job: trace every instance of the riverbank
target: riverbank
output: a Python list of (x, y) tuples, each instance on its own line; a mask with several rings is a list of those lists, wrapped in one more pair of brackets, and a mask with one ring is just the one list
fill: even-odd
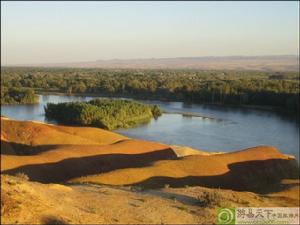
[(294, 117), (298, 119), (298, 114), (297, 112), (293, 112), (279, 107), (270, 106), (256, 105), (243, 105), (245, 104), (237, 105), (232, 104), (210, 103), (202, 103), (189, 101), (185, 101), (182, 99), (170, 99), (162, 97), (149, 97), (130, 95), (126, 94), (126, 95), (122, 94), (118, 95), (114, 94), (114, 95), (107, 94), (93, 93), (75, 93), (69, 94), (62, 92), (57, 91), (57, 90), (52, 91), (46, 90), (48, 91), (42, 91), (38, 89), (35, 89), (36, 93), (40, 95), (52, 95), (69, 96), (90, 97), (99, 97), (118, 98), (131, 99), (142, 100), (146, 100), (168, 102), (172, 101), (175, 102), (181, 102), (187, 104), (197, 104), (215, 107), (226, 107), (230, 108), (251, 109), (265, 111), (269, 111), (281, 114), (284, 114), (288, 116)]
[[(136, 99), (131, 97), (124, 97), (113, 95), (103, 95), (92, 93), (81, 94), (77, 93), (73, 94), (68, 94), (60, 92), (40, 92), (37, 94), (42, 95), (50, 95), (69, 96), (88, 97), (98, 97), (117, 98), (134, 100)], [(173, 111), (169, 110), (169, 111), (164, 110), (163, 113), (170, 114), (179, 114), (183, 116), (190, 117), (200, 117), (205, 119), (209, 119), (218, 121), (222, 121), (222, 119), (209, 116), (198, 113), (188, 112)], [(145, 99), (141, 98), (141, 99), (136, 98), (138, 100), (156, 100), (158, 99)], [(166, 99), (162, 100), (158, 100), (160, 101), (166, 102), (168, 100)]]

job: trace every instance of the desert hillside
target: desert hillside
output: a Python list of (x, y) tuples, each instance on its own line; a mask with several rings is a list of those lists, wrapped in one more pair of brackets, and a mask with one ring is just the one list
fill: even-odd
[(22, 65), (25, 66), (34, 66), (57, 67), (86, 68), (129, 68), (150, 69), (177, 68), (183, 69), (222, 70), (249, 70), (272, 71), (299, 71), (299, 55), (282, 55), (280, 56), (238, 56), (208, 57), (190, 57), (168, 58), (156, 58), (134, 59), (120, 59), (102, 60), (82, 62), (66, 63), (52, 63), (44, 64)]
[[(216, 207), (227, 206), (299, 206), (299, 178), (297, 161), (293, 157), (280, 153), (276, 148), (269, 146), (260, 146), (229, 153), (208, 153), (187, 147), (173, 146), (142, 140), (131, 139), (112, 132), (96, 128), (59, 126), (30, 121), (18, 121), (7, 118), (1, 116), (1, 170), (2, 174), (1, 200), (3, 223), (40, 223), (44, 224), (63, 223), (198, 223), (215, 223)], [(57, 203), (63, 200), (64, 204)]]

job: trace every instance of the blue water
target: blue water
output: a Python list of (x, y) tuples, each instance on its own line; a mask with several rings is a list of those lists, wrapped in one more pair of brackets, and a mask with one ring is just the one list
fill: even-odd
[[(156, 120), (152, 119), (150, 123), (134, 128), (117, 130), (118, 133), (134, 138), (154, 141), (169, 144), (188, 146), (207, 151), (232, 151), (260, 145), (271, 145), (276, 147), (282, 152), (299, 157), (299, 124), (293, 119), (273, 112), (232, 107), (211, 106), (196, 104), (187, 104), (180, 102), (173, 102), (151, 101), (142, 101), (151, 104), (157, 104), (165, 111), (169, 111), (199, 113), (209, 117), (218, 118), (219, 120), (210, 119), (199, 117), (189, 117), (178, 114), (164, 114)], [(20, 120), (34, 120), (46, 122), (44, 114), (44, 106), (49, 102), (56, 103), (70, 101), (88, 101), (95, 97), (64, 96), (62, 95), (40, 95), (40, 104), (32, 105), (15, 105), (1, 106), (1, 115)]]

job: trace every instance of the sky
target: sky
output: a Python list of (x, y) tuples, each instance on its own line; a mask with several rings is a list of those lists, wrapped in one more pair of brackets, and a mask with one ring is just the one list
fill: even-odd
[(210, 2), (108, 2), (9, 2), (1, 1), (1, 57), (2, 65), (48, 63), (82, 62), (109, 59), (163, 58), (174, 57), (228, 56), (239, 55), (299, 55), (299, 2)]

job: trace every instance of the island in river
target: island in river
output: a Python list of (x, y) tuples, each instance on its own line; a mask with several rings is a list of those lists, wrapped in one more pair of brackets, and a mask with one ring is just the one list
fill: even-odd
[(135, 126), (139, 124), (149, 122), (152, 118), (156, 118), (162, 115), (162, 111), (160, 109), (157, 105), (152, 105), (144, 104), (139, 102), (128, 100), (113, 99), (109, 99), (97, 98), (99, 99), (94, 99), (87, 102), (74, 102), (58, 103), (56, 104), (52, 103), (48, 103), (45, 108), (45, 114), (46, 118), (50, 119), (54, 119), (61, 123), (77, 125), (89, 126), (93, 126), (102, 128), (110, 130), (121, 128), (127, 128)]

